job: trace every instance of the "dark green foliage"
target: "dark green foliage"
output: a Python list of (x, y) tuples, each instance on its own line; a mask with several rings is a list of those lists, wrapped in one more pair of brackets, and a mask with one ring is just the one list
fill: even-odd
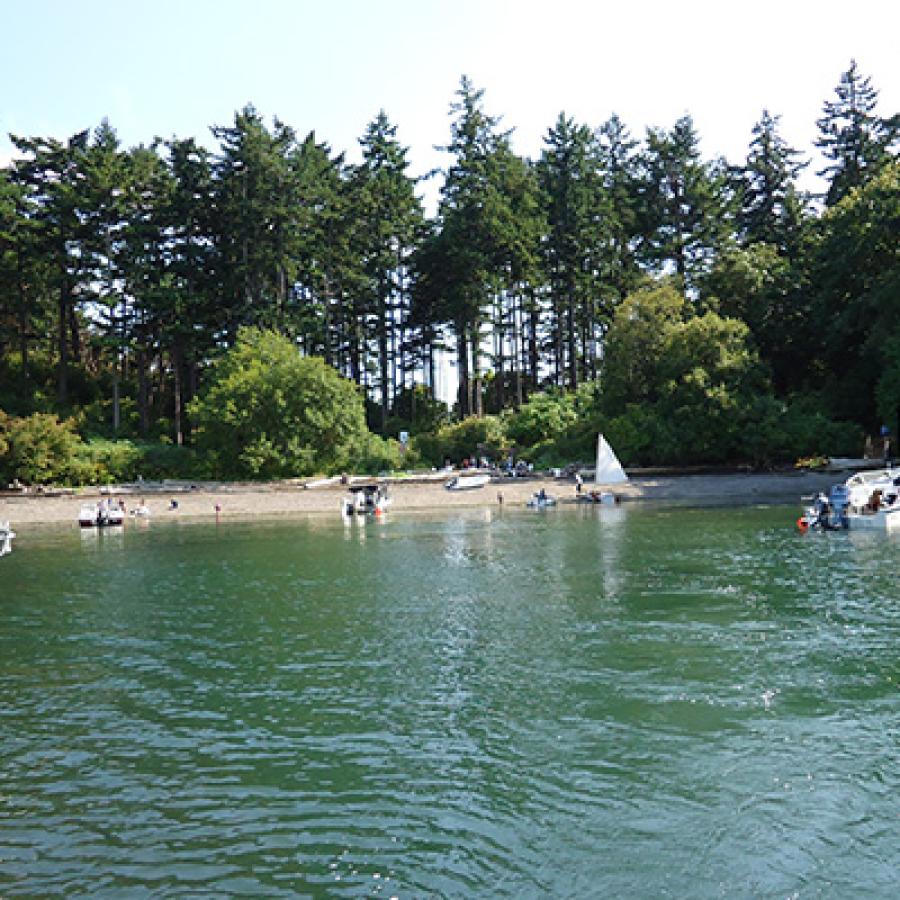
[(693, 287), (701, 275), (709, 269), (718, 248), (728, 236), (731, 198), (726, 191), (726, 174), (722, 162), (710, 163), (701, 160), (699, 138), (689, 115), (678, 120), (669, 132), (653, 128), (648, 131), (646, 148), (642, 156), (638, 183), (639, 205), (640, 255), (645, 264), (660, 272), (671, 266), (687, 287)]
[(745, 244), (763, 243), (776, 247), (782, 255), (795, 257), (799, 250), (806, 200), (797, 190), (795, 181), (806, 164), (799, 161), (799, 153), (787, 145), (778, 132), (779, 118), (764, 110), (761, 119), (753, 128), (753, 136), (744, 170), (739, 218), (739, 231)]
[[(190, 401), (219, 377), (217, 361), (232, 350), (244, 325), (277, 331), (308, 358), (317, 357), (358, 386), (357, 403), (325, 392), (344, 411), (368, 408), (370, 424), (386, 438), (411, 431), (434, 463), (512, 442), (535, 462), (590, 458), (597, 429), (607, 429), (637, 462), (767, 461), (857, 440), (832, 417), (872, 433), (882, 422), (900, 430), (900, 370), (897, 141), (900, 119), (877, 114), (877, 92), (852, 63), (818, 122), (830, 186), (823, 215), (796, 188), (801, 158), (778, 134), (778, 117), (763, 111), (742, 167), (704, 158), (690, 115), (635, 141), (617, 115), (595, 129), (560, 114), (536, 162), (519, 157), (499, 118), (484, 112), (483, 93), (464, 77), (453, 101), (438, 215), (426, 222), (395, 126), (380, 111), (359, 139), (363, 158), (354, 165), (311, 132), (300, 140), (291, 127), (246, 106), (228, 126), (215, 127), (216, 149), (177, 139), (124, 149), (108, 121), (65, 139), (13, 137), (19, 158), (0, 170), (0, 407), (21, 421), (41, 412), (72, 422), (89, 444), (74, 443), (68, 467), (52, 463), (50, 420), (15, 426), (35, 433), (33, 472), (70, 480), (128, 476), (139, 469), (267, 475), (344, 467), (389, 468), (416, 459), (351, 422), (342, 422), (346, 445), (301, 433), (279, 406), (266, 420), (247, 419), (236, 443), (209, 441), (217, 423), (203, 403)], [(448, 430), (448, 412), (430, 393), (446, 350), (453, 351), (461, 419), (493, 412), (509, 433), (469, 434), (471, 424)], [(815, 395), (825, 398), (813, 414), (785, 398)], [(539, 394), (551, 385), (578, 393)]]
[(576, 423), (578, 418), (574, 393), (556, 392), (535, 394), (524, 406), (509, 414), (505, 421), (506, 437), (515, 445), (521, 447), (528, 447), (557, 438)]
[(821, 135), (817, 143), (830, 163), (820, 174), (830, 177), (830, 184), (826, 197), (826, 204), (833, 207), (854, 188), (861, 186), (876, 176), (890, 159), (890, 148), (897, 135), (895, 125), (875, 115), (878, 93), (868, 77), (864, 77), (858, 72), (855, 60), (851, 60), (850, 68), (842, 74), (835, 90), (836, 99), (825, 102), (822, 117), (816, 121)]
[(385, 436), (395, 437), (402, 431), (406, 431), (412, 435), (434, 431), (449, 422), (450, 412), (446, 404), (433, 398), (431, 390), (421, 384), (405, 388), (399, 392), (391, 409), (391, 416), (388, 420)]
[(56, 415), (37, 413), (24, 418), (9, 417), (0, 409), (0, 483), (5, 484), (17, 480), (26, 485), (34, 485), (71, 480), (71, 466), (81, 442), (71, 421), (60, 422)]
[(413, 447), (424, 463), (441, 468), (448, 459), (457, 466), (467, 459), (474, 460), (483, 455), (496, 461), (508, 448), (501, 421), (496, 417), (491, 416), (477, 417), (472, 416), (457, 423), (443, 426), (433, 433), (419, 435), (413, 441)]
[(302, 357), (293, 343), (275, 332), (246, 328), (239, 331), (235, 346), (216, 362), (203, 394), (192, 402), (191, 413), (199, 429), (197, 445), (208, 457), (215, 472), (221, 476), (251, 478), (289, 477), (345, 470), (367, 435), (362, 399), (356, 387), (317, 357)]
[(900, 329), (900, 200), (900, 163), (894, 162), (866, 185), (853, 191), (823, 216), (812, 257), (811, 274), (817, 293), (813, 316), (824, 335), (820, 353), (821, 380), (827, 387), (835, 415), (853, 419), (873, 430), (883, 421), (896, 428), (900, 395), (888, 386), (896, 382), (896, 345)]

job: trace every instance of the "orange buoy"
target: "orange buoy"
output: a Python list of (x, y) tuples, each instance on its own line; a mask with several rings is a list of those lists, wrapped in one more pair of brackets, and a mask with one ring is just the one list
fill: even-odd
[(802, 515), (797, 521), (797, 526), (800, 531), (804, 533), (809, 530), (809, 524)]

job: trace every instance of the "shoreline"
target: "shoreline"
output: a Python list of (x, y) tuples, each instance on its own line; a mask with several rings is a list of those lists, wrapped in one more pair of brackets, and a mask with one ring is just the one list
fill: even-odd
[[(10, 520), (11, 526), (65, 524), (77, 527), (78, 509), (106, 497), (123, 498), (129, 510), (144, 500), (151, 511), (151, 521), (215, 520), (217, 503), (220, 521), (299, 515), (336, 515), (347, 488), (335, 483), (312, 487), (286, 482), (257, 484), (247, 483), (199, 484), (194, 487), (180, 483), (160, 486), (135, 486), (86, 489), (74, 494), (28, 494), (0, 496), (0, 521)], [(801, 497), (818, 492), (843, 479), (840, 473), (818, 472), (699, 474), (633, 477), (627, 484), (604, 487), (626, 503), (659, 503), (695, 506), (747, 506), (759, 504), (801, 503)], [(388, 484), (392, 502), (389, 513), (469, 508), (497, 508), (501, 493), (505, 507), (524, 507), (529, 497), (543, 488), (564, 506), (576, 504), (575, 484), (572, 480), (546, 477), (496, 479), (483, 488), (457, 492), (446, 491), (441, 481), (395, 481)], [(594, 489), (593, 484), (585, 483), (584, 492)], [(178, 502), (177, 510), (170, 508), (172, 498)]]

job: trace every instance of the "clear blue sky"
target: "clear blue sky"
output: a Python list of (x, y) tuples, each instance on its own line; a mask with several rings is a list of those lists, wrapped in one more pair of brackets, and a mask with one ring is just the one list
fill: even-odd
[(448, 107), (463, 72), (486, 90), (486, 111), (503, 116), (503, 126), (515, 128), (515, 147), (521, 154), (536, 156), (545, 132), (561, 110), (594, 127), (616, 111), (638, 138), (649, 124), (668, 128), (684, 112), (692, 113), (708, 157), (744, 158), (751, 128), (765, 106), (782, 117), (782, 135), (798, 149), (811, 154), (816, 120), (852, 56), (881, 92), (880, 112), (885, 115), (900, 111), (900, 1), (876, 0), (853, 4), (831, 0), (758, 0), (750, 2), (556, 0), (552, 5), (544, 0), (346, 0), (336, 3), (277, 0), (144, 0), (24, 0), (2, 6), (3, 47), (0, 53), (0, 163), (12, 153), (6, 132), (63, 138), (108, 117), (126, 146), (174, 135), (210, 142), (208, 126), (230, 122), (236, 109), (251, 101), (269, 121), (275, 114), (302, 134), (314, 128), (319, 138), (355, 157), (358, 137), (381, 107), (397, 127), (417, 174), (442, 162), (432, 147), (448, 140)]

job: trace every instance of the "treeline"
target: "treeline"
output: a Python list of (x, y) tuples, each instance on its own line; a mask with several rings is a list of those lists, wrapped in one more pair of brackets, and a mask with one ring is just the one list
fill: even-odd
[[(277, 118), (271, 126), (249, 105), (227, 126), (213, 127), (217, 150), (180, 138), (124, 149), (109, 122), (67, 139), (10, 136), (20, 155), (0, 175), (0, 408), (15, 418), (43, 412), (71, 416), (82, 433), (191, 443), (189, 408), (211, 363), (236, 343), (239, 329), (249, 326), (277, 331), (360, 386), (366, 399), (368, 426), (383, 435), (436, 429), (433, 395), (439, 349), (455, 352), (459, 386), (456, 419), (521, 408), (543, 391), (594, 393), (596, 411), (610, 419), (650, 421), (727, 394), (720, 413), (751, 428), (754, 397), (812, 411), (820, 422), (846, 420), (869, 432), (885, 421), (896, 427), (900, 397), (900, 305), (898, 118), (879, 115), (876, 90), (852, 63), (823, 107), (817, 144), (826, 159), (824, 197), (812, 199), (797, 187), (803, 156), (779, 135), (779, 117), (763, 110), (741, 165), (703, 158), (690, 116), (636, 139), (617, 115), (595, 128), (560, 114), (535, 161), (516, 156), (499, 119), (485, 111), (483, 94), (464, 77), (453, 103), (437, 216), (427, 219), (394, 125), (380, 112), (361, 136), (362, 162), (353, 165), (312, 133), (302, 138)], [(694, 330), (670, 344), (658, 322), (633, 348), (621, 337), (664, 282), (682, 298), (675, 311), (667, 298), (664, 322)], [(727, 365), (709, 362), (730, 352), (751, 361), (752, 377), (729, 394)], [(678, 446), (669, 457), (711, 457), (717, 431), (703, 426), (706, 437)], [(693, 379), (708, 382), (667, 411), (662, 399)], [(650, 440), (637, 455), (649, 462), (665, 441)], [(678, 365), (652, 355), (679, 353)]]

